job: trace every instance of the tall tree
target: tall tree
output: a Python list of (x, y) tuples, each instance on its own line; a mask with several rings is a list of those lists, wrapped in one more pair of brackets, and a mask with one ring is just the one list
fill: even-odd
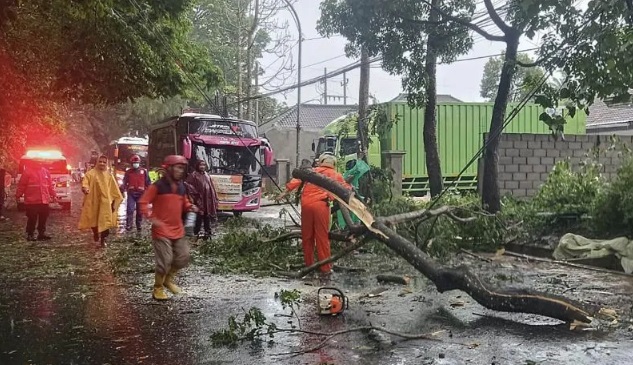
[[(447, 62), (454, 60), (457, 55), (464, 53), (470, 48), (472, 41), (465, 29), (460, 27), (448, 27), (440, 21), (440, 12), (431, 12), (431, 5), (415, 0), (324, 0), (321, 6), (321, 16), (318, 28), (323, 35), (341, 34), (347, 38), (349, 42), (347, 49), (349, 56), (358, 56), (360, 48), (365, 47), (371, 56), (382, 55), (382, 68), (393, 74), (403, 75), (403, 86), (408, 93), (408, 103), (414, 107), (425, 107), (425, 120), (423, 136), (425, 143), (425, 154), (431, 187), (431, 194), (435, 196), (442, 191), (442, 177), (439, 156), (437, 149), (435, 107), (436, 103), (435, 76), (435, 66), (438, 59)], [(471, 13), (474, 7), (470, 0), (435, 0), (433, 4), (444, 11), (452, 14)]]
[(191, 79), (206, 86), (212, 86), (220, 81), (220, 72), (203, 54), (201, 49), (187, 42), (189, 25), (185, 16), (191, 5), (191, 0), (114, 0), (106, 2), (97, 0), (77, 1), (50, 0), (0, 1), (0, 25), (4, 36), (0, 40), (0, 60), (3, 72), (0, 78), (0, 102), (3, 106), (0, 111), (0, 127), (11, 134), (0, 133), (0, 144), (11, 148), (1, 150), (0, 160), (8, 158), (4, 151), (9, 151), (13, 160), (22, 153), (29, 136), (44, 144), (50, 135), (62, 133), (64, 126), (64, 103), (71, 101), (93, 104), (112, 104), (143, 96), (156, 97), (186, 93), (191, 86)]
[[(510, 102), (518, 102), (522, 100), (533, 91), (533, 80), (541, 79), (545, 73), (543, 69), (539, 67), (526, 67), (518, 66), (515, 75), (512, 81), (509, 98)], [(480, 86), (480, 96), (490, 101), (495, 100), (501, 72), (504, 60), (502, 56), (490, 58), (485, 65)], [(522, 53), (517, 55), (517, 62), (524, 64), (531, 64), (535, 61), (529, 55)]]
[[(538, 101), (545, 107), (557, 107), (562, 99), (572, 116), (578, 109), (587, 109), (597, 99), (611, 99), (615, 101), (631, 101), (630, 89), (633, 84), (633, 26), (631, 22), (633, 14), (630, 7), (630, 1), (614, 0), (591, 0), (586, 3), (586, 7), (570, 7), (565, 16), (561, 18), (543, 38), (540, 53), (547, 56), (536, 61), (547, 69), (562, 70), (562, 87), (550, 88), (549, 92), (542, 93)], [(562, 128), (564, 119), (543, 115), (542, 119), (553, 128)]]

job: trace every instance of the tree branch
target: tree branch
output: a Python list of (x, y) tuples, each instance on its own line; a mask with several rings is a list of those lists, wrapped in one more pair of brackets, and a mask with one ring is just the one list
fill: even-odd
[(461, 223), (465, 223), (473, 221), (477, 219), (475, 217), (465, 218), (458, 217), (452, 212), (458, 208), (448, 206), (443, 206), (433, 210), (429, 210), (425, 209), (423, 210), (405, 213), (398, 214), (387, 217), (378, 217), (377, 220), (379, 220), (384, 224), (393, 226), (397, 224), (413, 220), (420, 218), (426, 218), (435, 217), (446, 214), (448, 217)]
[(476, 25), (465, 19), (454, 16), (445, 12), (439, 7), (432, 5), (428, 0), (423, 0), (421, 1), (434, 9), (444, 18), (450, 21), (461, 25), (474, 31), (479, 34), (483, 37), (488, 40), (493, 41), (506, 42), (506, 36), (500, 36), (494, 35), (486, 31), (480, 27)]
[(491, 0), (484, 0), (484, 3), (491, 20), (506, 34), (517, 31), (515, 29), (504, 22), (496, 11), (493, 4)]
[[(337, 182), (323, 175), (308, 170), (296, 169), (292, 172), (293, 177), (316, 185), (333, 194), (339, 203), (348, 207), (352, 213), (358, 216), (368, 229), (368, 233), (379, 240), (404, 259), (435, 284), (438, 291), (443, 292), (454, 290), (462, 290), (484, 307), (499, 311), (537, 314), (569, 322), (581, 321), (587, 323), (591, 323), (591, 314), (598, 312), (594, 306), (583, 305), (557, 295), (530, 290), (500, 289), (485, 283), (465, 266), (454, 268), (446, 267), (438, 263), (408, 240), (398, 234), (388, 227), (379, 219), (374, 218), (363, 203), (350, 191)], [(582, 308), (587, 306), (591, 309)]]
[(327, 336), (326, 339), (316, 346), (307, 349), (283, 353), (272, 354), (272, 356), (281, 356), (302, 354), (312, 352), (324, 347), (327, 342), (332, 338), (339, 335), (355, 332), (362, 332), (377, 331), (402, 338), (405, 340), (410, 340), (423, 339), (433, 341), (442, 341), (435, 337), (440, 333), (445, 331), (439, 331), (428, 334), (406, 334), (386, 329), (381, 327), (369, 326), (361, 327), (338, 331), (337, 332), (329, 333), (312, 331), (295, 329), (277, 329), (277, 332), (302, 333), (312, 335), (323, 336)]
[(351, 241), (355, 243), (347, 247), (342, 251), (335, 255), (331, 256), (328, 258), (317, 262), (312, 265), (305, 268), (295, 273), (283, 272), (278, 274), (292, 278), (298, 279), (304, 277), (310, 273), (316, 270), (323, 265), (336, 261), (354, 251), (358, 249), (368, 242), (371, 238), (366, 236), (359, 240), (352, 238)]

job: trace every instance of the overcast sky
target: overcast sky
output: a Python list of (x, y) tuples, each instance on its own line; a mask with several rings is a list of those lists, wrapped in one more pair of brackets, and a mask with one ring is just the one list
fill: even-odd
[[(302, 62), (302, 81), (323, 75), (325, 66), (329, 72), (345, 66), (357, 60), (345, 58), (344, 51), (346, 40), (339, 36), (328, 39), (312, 39), (320, 37), (315, 27), (320, 16), (319, 6), (321, 1), (311, 0), (298, 0), (295, 8), (300, 18), (304, 38)], [(457, 62), (450, 65), (438, 65), (438, 94), (449, 94), (464, 101), (484, 101), (479, 95), (480, 81), (487, 58)], [(400, 76), (389, 74), (378, 67), (371, 69), (370, 86), (370, 94), (374, 95), (380, 102), (391, 100), (402, 91)], [(496, 54), (500, 54), (504, 47), (502, 43), (496, 42), (490, 42), (477, 36), (474, 47), (468, 54), (460, 56), (459, 59), (474, 58)], [(346, 74), (349, 81), (348, 92), (348, 104), (358, 103), (359, 69)], [(313, 85), (302, 88), (302, 102), (318, 103), (321, 96), (322, 85), (317, 86)], [(343, 95), (342, 76), (338, 76), (328, 81), (328, 94), (335, 95)], [(279, 15), (280, 19), (288, 21), (290, 32), (297, 38), (297, 30), (289, 12), (282, 11)], [(296, 103), (296, 89), (284, 95), (280, 94), (276, 96), (279, 100), (283, 100), (289, 105)], [(521, 41), (520, 50), (535, 48), (536, 42), (525, 39)], [(267, 65), (276, 60), (277, 57), (270, 55), (261, 60), (263, 65)], [(292, 50), (295, 63), (297, 58), (297, 46)], [(342, 104), (342, 101), (329, 100), (331, 104)], [(296, 74), (287, 84), (296, 83)], [(380, 65), (376, 62), (374, 66)]]

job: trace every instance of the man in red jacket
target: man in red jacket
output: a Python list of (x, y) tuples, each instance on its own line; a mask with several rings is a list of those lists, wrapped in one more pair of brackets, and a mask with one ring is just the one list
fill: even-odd
[[(26, 163), (24, 172), (19, 180), (16, 193), (16, 201), (24, 195), (24, 202), (26, 211), (27, 221), (26, 232), (28, 241), (45, 240), (51, 240), (50, 236), (46, 235), (46, 224), (49, 214), (49, 203), (56, 201), (56, 195), (51, 176), (48, 170), (35, 160), (31, 160)], [(33, 235), (37, 224), (38, 235), (37, 238)]]
[[(178, 271), (188, 265), (190, 256), (190, 250), (189, 245), (185, 238), (185, 232), (182, 217), (184, 212), (192, 211), (197, 212), (198, 208), (192, 205), (187, 196), (183, 180), (188, 162), (185, 157), (177, 155), (171, 155), (164, 158), (163, 166), (166, 170), (164, 176), (148, 188), (139, 201), (142, 213), (152, 222), (152, 234), (156, 265), (153, 298), (157, 300), (168, 300), (164, 287), (174, 294), (183, 292), (174, 282), (174, 277)], [(148, 211), (151, 203), (152, 211)]]
[(127, 199), (126, 230), (131, 232), (132, 228), (134, 212), (136, 211), (136, 225), (137, 231), (141, 232), (142, 216), (138, 202), (144, 192), (149, 186), (151, 184), (147, 170), (140, 166), (141, 158), (137, 155), (133, 155), (130, 160), (132, 167), (125, 172), (121, 188), (122, 192), (127, 192)]

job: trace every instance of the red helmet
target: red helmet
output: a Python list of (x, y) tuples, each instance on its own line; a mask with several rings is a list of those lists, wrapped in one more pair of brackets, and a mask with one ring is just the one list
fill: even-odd
[(182, 164), (186, 165), (188, 164), (188, 160), (183, 156), (179, 155), (169, 155), (163, 160), (163, 164), (165, 167), (174, 166), (172, 165)]
[(141, 161), (141, 159), (139, 155), (133, 155), (132, 157), (131, 155), (130, 162), (133, 163), (140, 163)]

